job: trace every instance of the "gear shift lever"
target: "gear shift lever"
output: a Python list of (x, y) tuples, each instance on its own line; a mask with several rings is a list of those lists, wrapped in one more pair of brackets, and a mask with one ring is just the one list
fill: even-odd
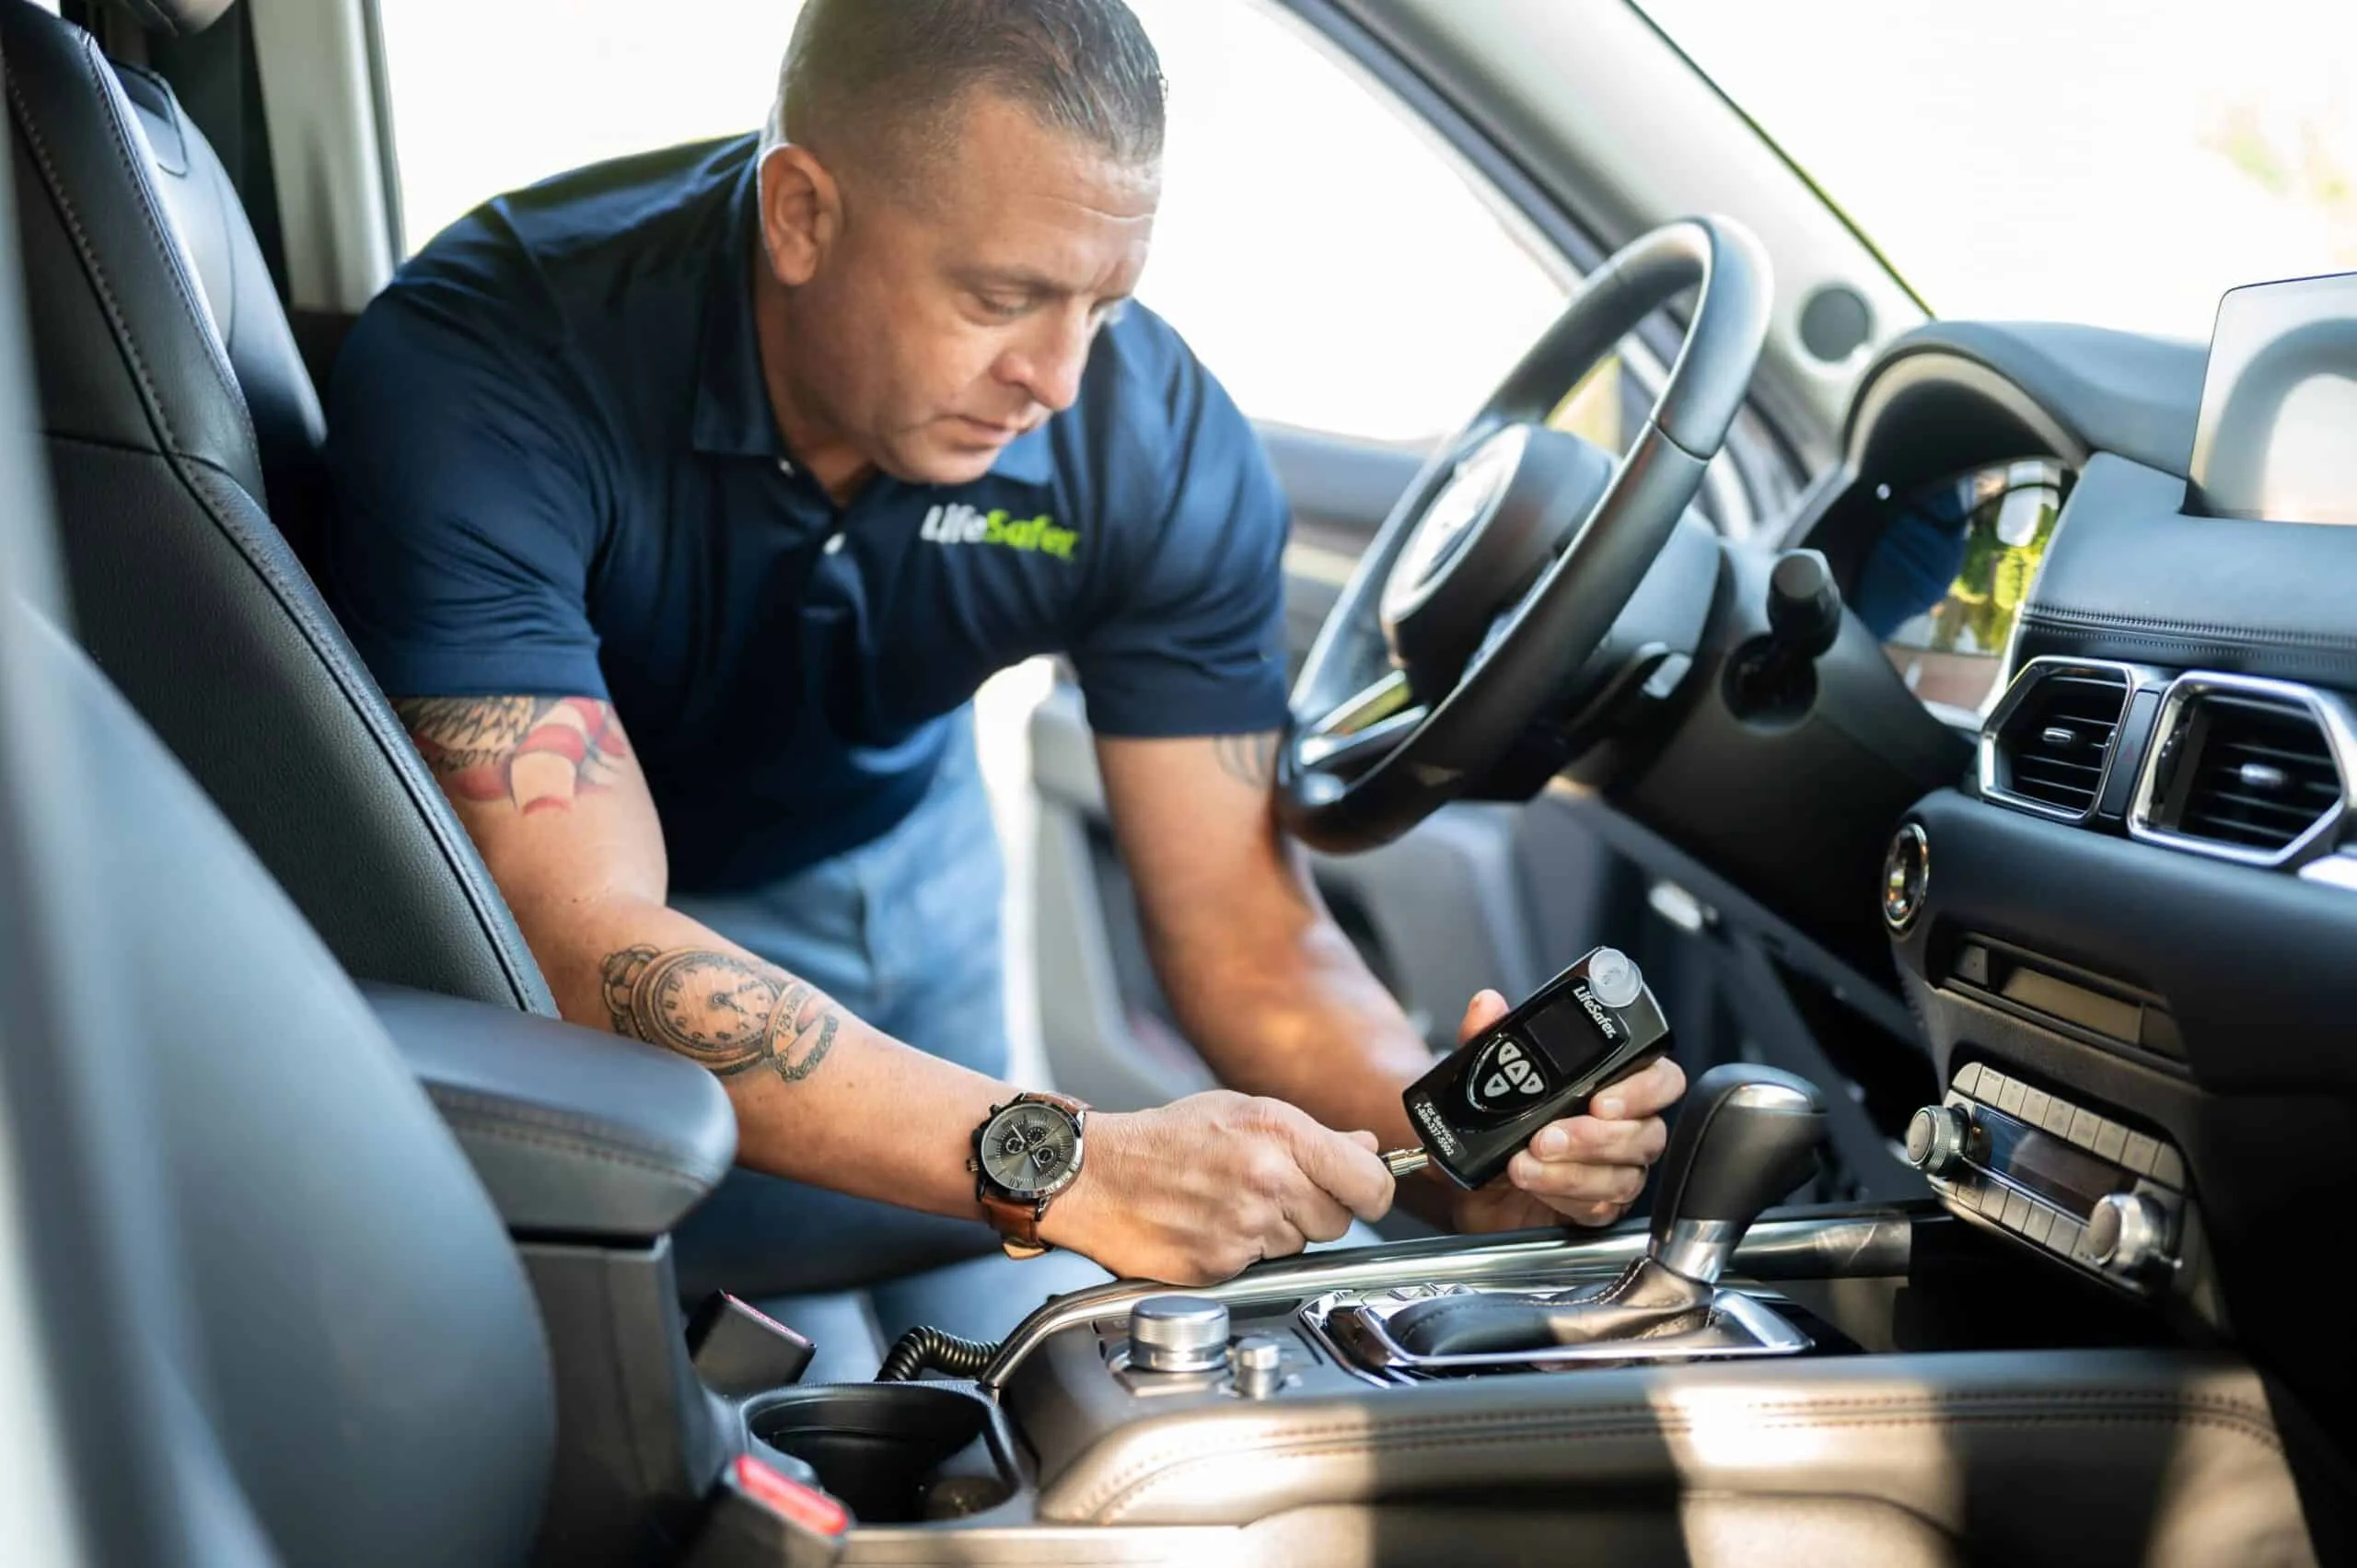
[(1486, 1354), (1684, 1332), (1707, 1320), (1716, 1281), (1737, 1243), (1760, 1212), (1800, 1184), (1814, 1169), (1826, 1117), (1815, 1086), (1795, 1075), (1762, 1066), (1728, 1063), (1705, 1074), (1694, 1086), (1662, 1159), (1649, 1249), (1609, 1283), (1542, 1297), (1472, 1294), (1437, 1297), (1402, 1309), (1389, 1318), (1388, 1330), (1403, 1349), (1421, 1356)]
[(1813, 1174), (1826, 1121), (1823, 1104), (1814, 1086), (1794, 1074), (1764, 1066), (1728, 1063), (1707, 1072), (1694, 1086), (1660, 1164), (1648, 1256), (1667, 1269), (1702, 1284), (1714, 1284), (1736, 1244), (1759, 1214)]

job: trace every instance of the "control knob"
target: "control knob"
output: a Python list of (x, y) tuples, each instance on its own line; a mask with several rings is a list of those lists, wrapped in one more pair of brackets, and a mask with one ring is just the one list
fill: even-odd
[(1167, 1295), (1150, 1297), (1133, 1306), (1129, 1321), (1129, 1357), (1132, 1367), (1155, 1372), (1199, 1373), (1219, 1369), (1226, 1361), (1230, 1326), (1227, 1307), (1218, 1301), (1188, 1295)]
[(2139, 1275), (2154, 1264), (2167, 1261), (2167, 1218), (2158, 1203), (2146, 1195), (2116, 1191), (2096, 1201), (2085, 1225), (2084, 1240), (2090, 1256), (2106, 1267), (2123, 1275)]
[(1962, 1161), (1970, 1130), (1969, 1120), (1962, 1110), (1953, 1106), (1938, 1105), (1920, 1108), (1910, 1120), (1906, 1134), (1905, 1154), (1909, 1163), (1930, 1177), (1945, 1176)]

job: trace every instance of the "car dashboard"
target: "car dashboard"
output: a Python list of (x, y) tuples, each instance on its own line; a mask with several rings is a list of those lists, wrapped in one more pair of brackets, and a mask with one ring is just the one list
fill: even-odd
[(2357, 1171), (2351, 1043), (2357, 1040), (2357, 528), (2202, 515), (2187, 479), (2203, 386), (2201, 348), (2078, 328), (1941, 324), (1904, 338), (1867, 373), (1848, 433), (1848, 458), (1786, 536), (1826, 552), (1856, 613), (1933, 715), (1972, 739), (1968, 776), (1918, 801), (1892, 833), (1877, 892), (1900, 988), (1932, 1050), (1942, 1094), (1908, 1128), (1906, 1155), (1954, 1214), (2106, 1291), (2140, 1299), (2194, 1336), (2224, 1335), (2316, 1398), (2357, 1376), (2357, 1352), (2314, 1330), (2313, 1284), (2301, 1266)]

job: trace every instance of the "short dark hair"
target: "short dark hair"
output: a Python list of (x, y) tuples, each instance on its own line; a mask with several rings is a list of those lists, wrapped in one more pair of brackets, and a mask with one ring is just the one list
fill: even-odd
[(1165, 81), (1154, 45), (1123, 0), (808, 0), (795, 21), (764, 145), (791, 141), (863, 159), (882, 159), (902, 175), (946, 149), (960, 110), (977, 89), (990, 91), (1026, 110), (1041, 124), (1130, 164), (1150, 163), (1160, 157), (1165, 130)]

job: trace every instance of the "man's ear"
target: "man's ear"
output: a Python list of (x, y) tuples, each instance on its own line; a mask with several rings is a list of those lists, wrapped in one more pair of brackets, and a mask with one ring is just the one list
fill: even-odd
[(840, 189), (832, 176), (807, 149), (788, 144), (774, 147), (762, 161), (760, 179), (760, 206), (766, 253), (772, 271), (781, 284), (793, 287), (810, 281), (841, 235), (842, 211)]

